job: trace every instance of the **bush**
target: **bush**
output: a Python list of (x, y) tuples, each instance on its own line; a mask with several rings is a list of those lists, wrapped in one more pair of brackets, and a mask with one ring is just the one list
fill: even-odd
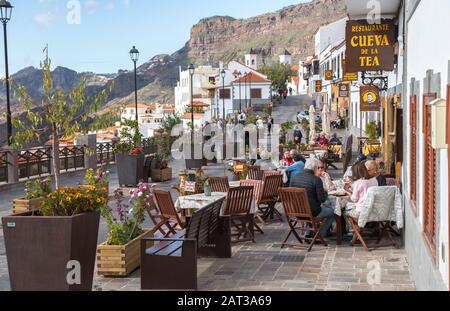
[(47, 178), (43, 180), (38, 179), (31, 181), (26, 182), (25, 185), (25, 199), (28, 200), (36, 199), (38, 198), (45, 197), (52, 192), (51, 179), (49, 176), (48, 178)]

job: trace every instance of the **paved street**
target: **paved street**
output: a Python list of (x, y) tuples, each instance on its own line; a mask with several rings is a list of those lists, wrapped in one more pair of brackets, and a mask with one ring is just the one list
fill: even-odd
[[(299, 248), (281, 249), (280, 244), (287, 230), (287, 224), (277, 222), (264, 227), (265, 235), (256, 234), (256, 244), (246, 243), (233, 246), (233, 259), (199, 259), (199, 269), (198, 273), (200, 290), (314, 290), (415, 290), (415, 286), (410, 274), (405, 251), (388, 248), (376, 250), (370, 253), (365, 252), (361, 247), (351, 248), (348, 244), (348, 236), (342, 247), (337, 247), (332, 239), (328, 248), (318, 245), (309, 254)], [(136, 271), (128, 278), (119, 278), (115, 279), (96, 277), (94, 290), (118, 290), (129, 291), (140, 290), (140, 272)], [(275, 108), (273, 115), (275, 121), (295, 120), (296, 113), (307, 108), (308, 101), (300, 97), (289, 97), (287, 103)], [(0, 216), (8, 215), (12, 207), (12, 200), (23, 195), (23, 186), (17, 185), (0, 192)], [(9, 280), (3, 238), (0, 238), (0, 290), (9, 290)], [(62, 182), (64, 186), (75, 185), (83, 179), (83, 172), (78, 172), (64, 175)], [(206, 170), (208, 176), (223, 176), (223, 166), (217, 165)], [(113, 190), (118, 187), (118, 182), (115, 167), (111, 167), (110, 189)], [(379, 284), (369, 282), (371, 274), (377, 267), (381, 268)], [(159, 187), (171, 191), (175, 199), (178, 194), (170, 186), (177, 182), (177, 178), (170, 182), (157, 185)], [(100, 244), (106, 238), (106, 225), (102, 221), (98, 240)], [(174, 178), (182, 167), (182, 162), (171, 163), (174, 170)], [(340, 171), (330, 171), (332, 175), (339, 176)], [(0, 228), (0, 236), (3, 236)]]

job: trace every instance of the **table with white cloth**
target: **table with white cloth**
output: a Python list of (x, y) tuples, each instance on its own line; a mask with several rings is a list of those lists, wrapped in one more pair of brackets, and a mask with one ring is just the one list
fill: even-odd
[(206, 207), (211, 204), (220, 200), (227, 197), (227, 193), (219, 193), (213, 192), (210, 197), (203, 194), (198, 194), (187, 196), (182, 196), (178, 198), (175, 204), (176, 209), (182, 212), (185, 217), (191, 217), (195, 211), (199, 210)]
[(337, 245), (341, 245), (342, 244), (343, 232), (344, 232), (343, 227), (345, 224), (345, 220), (343, 210), (346, 210), (345, 209), (347, 205), (350, 201), (350, 197), (349, 196), (345, 196), (333, 195), (333, 192), (331, 192), (328, 199), (328, 203), (332, 206), (329, 207), (333, 208), (336, 220), (336, 241)]

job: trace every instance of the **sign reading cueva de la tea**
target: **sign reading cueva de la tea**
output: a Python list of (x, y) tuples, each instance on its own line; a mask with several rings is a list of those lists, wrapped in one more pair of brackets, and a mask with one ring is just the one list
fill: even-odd
[(380, 91), (376, 86), (361, 86), (360, 89), (360, 111), (363, 112), (379, 112), (381, 108)]
[(346, 72), (377, 71), (381, 70), (386, 71), (392, 71), (394, 68), (395, 55), (394, 48), (396, 41), (396, 27), (393, 20), (382, 20), (380, 24), (370, 24), (365, 20), (359, 20), (357, 21), (351, 20), (347, 21), (346, 32), (346, 60), (345, 65)]

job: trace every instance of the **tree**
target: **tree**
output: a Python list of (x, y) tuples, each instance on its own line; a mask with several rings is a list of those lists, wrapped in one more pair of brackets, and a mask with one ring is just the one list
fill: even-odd
[(287, 82), (288, 78), (296, 74), (296, 72), (292, 71), (289, 65), (283, 64), (277, 64), (275, 65), (261, 68), (259, 71), (267, 76), (268, 76), (269, 79), (273, 81), (273, 89), (278, 92), (279, 90), (283, 91), (287, 90)]
[(59, 179), (60, 174), (59, 169), (59, 150), (60, 140), (64, 137), (72, 137), (76, 134), (82, 133), (88, 130), (97, 130), (106, 127), (116, 118), (113, 112), (105, 114), (100, 117), (95, 115), (102, 103), (106, 102), (109, 94), (114, 86), (114, 83), (107, 89), (100, 92), (93, 96), (86, 96), (87, 77), (83, 77), (75, 89), (67, 93), (54, 87), (51, 75), (51, 61), (47, 58), (41, 65), (44, 96), (40, 102), (32, 102), (31, 98), (24, 86), (18, 85), (14, 91), (15, 95), (18, 99), (19, 105), (25, 110), (25, 117), (27, 122), (23, 122), (18, 118), (13, 118), (13, 126), (17, 129), (17, 133), (12, 140), (13, 146), (19, 148), (46, 133), (50, 133), (52, 140), (52, 167), (54, 174), (56, 187), (58, 190), (60, 184)]

